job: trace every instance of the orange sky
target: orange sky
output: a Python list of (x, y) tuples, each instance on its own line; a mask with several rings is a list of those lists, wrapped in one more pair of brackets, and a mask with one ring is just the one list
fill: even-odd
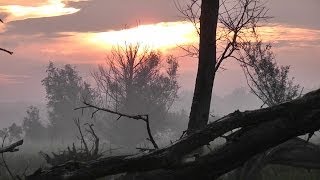
[[(60, 56), (84, 55), (83, 56), (95, 54), (98, 58), (94, 59), (89, 58), (84, 62), (80, 62), (75, 59), (70, 59), (70, 62), (83, 63), (91, 63), (95, 61), (103, 61), (103, 56), (113, 47), (127, 43), (140, 43), (153, 49), (159, 50), (167, 54), (176, 49), (178, 45), (193, 45), (197, 46), (198, 38), (191, 23), (180, 21), (175, 22), (163, 22), (154, 24), (138, 25), (140, 26), (116, 31), (116, 30), (101, 32), (90, 32), (86, 33), (70, 32), (61, 32), (62, 37), (51, 39), (41, 42), (34, 42), (30, 43), (26, 46), (23, 44), (15, 48), (17, 53), (22, 52), (26, 50), (35, 55), (40, 53), (49, 57)], [(262, 39), (282, 48), (282, 43), (285, 43), (285, 48), (296, 47), (304, 47), (320, 40), (320, 30), (307, 29), (303, 28), (298, 28), (277, 24), (269, 24), (258, 29)], [(42, 37), (39, 35), (34, 35), (33, 38)], [(21, 37), (18, 36), (12, 39), (13, 41)]]
[[(166, 54), (178, 55), (177, 45), (193, 44), (197, 46), (198, 38), (191, 23), (179, 20), (172, 15), (164, 16), (171, 13), (178, 14), (172, 6), (164, 1), (150, 2), (150, 6), (136, 12), (147, 14), (147, 17), (140, 16), (142, 20), (139, 26), (131, 25), (124, 30), (125, 24), (119, 23), (116, 29), (114, 25), (96, 28), (99, 24), (88, 30), (81, 29), (82, 25), (90, 24), (90, 21), (98, 21), (93, 18), (85, 21), (80, 20), (70, 25), (71, 20), (82, 13), (89, 15), (85, 10), (91, 8), (98, 11), (99, 4), (107, 2), (100, 0), (89, 0), (82, 2), (78, 0), (12, 0), (8, 1), (0, 0), (0, 12), (7, 14), (5, 18), (6, 24), (0, 26), (0, 31), (4, 34), (0, 36), (0, 47), (6, 47), (14, 51), (14, 56), (10, 57), (0, 53), (0, 58), (5, 60), (0, 61), (0, 92), (2, 87), (16, 87), (15, 83), (20, 84), (28, 81), (28, 79), (33, 79), (32, 83), (38, 82), (38, 87), (40, 87), (39, 79), (43, 77), (44, 73), (40, 74), (35, 78), (35, 74), (43, 71), (48, 61), (53, 61), (61, 64), (70, 63), (81, 66), (87, 76), (97, 63), (101, 63), (112, 46), (120, 45), (126, 42), (139, 42), (152, 48), (161, 50)], [(318, 61), (319, 53), (316, 49), (320, 48), (320, 28), (314, 28), (306, 26), (280, 22), (269, 22), (259, 29), (261, 36), (264, 41), (273, 43), (280, 64), (291, 64), (295, 76), (305, 75), (304, 70), (296, 67), (313, 67)], [(182, 86), (191, 89), (194, 82), (196, 61), (189, 58), (180, 58), (180, 73)], [(228, 72), (223, 72), (224, 78), (229, 77), (228, 81), (218, 79), (217, 82), (222, 88), (215, 89), (218, 93), (229, 92), (239, 80), (234, 80), (233, 76), (239, 76), (239, 66), (231, 60), (227, 65)], [(113, 18), (99, 17), (110, 11), (117, 13), (113, 9), (97, 12), (97, 17), (102, 18), (107, 25), (118, 21)], [(133, 17), (127, 17), (126, 11), (121, 11), (123, 16), (116, 16), (121, 20), (125, 17), (130, 21)], [(298, 58), (302, 53), (309, 63), (302, 63)], [(149, 4), (142, 0), (137, 0), (135, 4)], [(47, 31), (36, 31), (34, 26)], [(310, 77), (318, 73), (313, 69)], [(296, 78), (303, 83), (304, 78)], [(61, 29), (68, 26), (71, 30)], [(58, 23), (52, 27), (49, 25), (56, 23), (56, 19)], [(116, 6), (119, 1), (112, 1)], [(2, 94), (10, 94), (9, 90)], [(246, 86), (243, 81), (240, 86)], [(289, 56), (292, 61), (287, 61)], [(155, 9), (148, 10), (154, 6)], [(162, 14), (163, 10), (168, 12)], [(42, 21), (48, 24), (43, 25)], [(90, 15), (95, 13), (90, 11)], [(69, 20), (64, 23), (64, 19)], [(306, 84), (310, 86), (312, 82)], [(160, 3), (155, 5), (151, 3)], [(47, 29), (46, 25), (51, 27)], [(6, 67), (8, 63), (10, 67)]]

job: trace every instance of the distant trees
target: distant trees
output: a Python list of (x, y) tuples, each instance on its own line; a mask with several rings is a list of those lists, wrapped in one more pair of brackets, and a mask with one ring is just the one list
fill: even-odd
[[(174, 57), (170, 56), (163, 58), (160, 52), (152, 51), (137, 44), (125, 44), (125, 46), (117, 46), (111, 51), (111, 55), (107, 59), (105, 65), (99, 65), (98, 70), (93, 73), (96, 82), (101, 96), (103, 99), (104, 106), (113, 108), (114, 110), (134, 114), (149, 114), (151, 122), (154, 128), (158, 124), (163, 123), (167, 113), (173, 102), (176, 100), (179, 87), (177, 80), (178, 61)], [(116, 134), (120, 131), (126, 134), (131, 132), (136, 135), (139, 132), (142, 125), (136, 122), (121, 120), (125, 122), (118, 122), (117, 125), (118, 126)], [(137, 143), (137, 139), (133, 141), (133, 140), (129, 138), (128, 143)], [(135, 137), (131, 135), (128, 137)]]
[(73, 122), (74, 118), (81, 116), (72, 110), (81, 104), (81, 100), (85, 99), (89, 102), (92, 102), (94, 98), (94, 93), (92, 89), (88, 83), (84, 82), (74, 67), (69, 64), (65, 65), (64, 68), (59, 68), (54, 66), (54, 65), (51, 61), (48, 66), (46, 71), (48, 75), (41, 81), (46, 90), (47, 105), (48, 111), (48, 117), (50, 124), (51, 131), (50, 135), (55, 138), (61, 137), (66, 138), (70, 138), (73, 134), (73, 130), (75, 130)]
[(12, 125), (8, 127), (9, 138), (9, 142), (15, 141), (16, 140), (20, 140), (21, 138), (21, 136), (23, 132), (21, 126), (16, 125), (16, 123), (13, 123)]
[(22, 127), (25, 134), (25, 139), (34, 142), (38, 142), (44, 140), (46, 140), (48, 133), (47, 135), (46, 127), (43, 126), (40, 119), (39, 110), (38, 108), (34, 106), (30, 106), (26, 111), (27, 114), (23, 121)]

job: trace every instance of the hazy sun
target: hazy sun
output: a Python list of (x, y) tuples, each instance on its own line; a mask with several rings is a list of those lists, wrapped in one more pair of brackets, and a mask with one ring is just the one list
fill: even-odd
[[(124, 43), (138, 43), (144, 46), (147, 46), (153, 49), (166, 50), (172, 49), (180, 45), (193, 45), (198, 46), (199, 38), (192, 23), (181, 21), (175, 22), (163, 22), (155, 24), (143, 25), (136, 27), (116, 31), (112, 31), (92, 33), (75, 33), (75, 38), (86, 44), (88, 43), (92, 46), (105, 49), (119, 45), (124, 45)], [(258, 28), (259, 33), (264, 41), (273, 43), (284, 42), (295, 42), (316, 40), (320, 40), (320, 30), (311, 30), (299, 28), (294, 28), (276, 24), (270, 24)]]
[(165, 50), (177, 47), (177, 45), (187, 44), (191, 44), (195, 42), (198, 38), (195, 33), (195, 29), (191, 23), (183, 22), (164, 22), (160, 23), (147, 25), (140, 25), (140, 26), (128, 29), (124, 29), (119, 31), (112, 31), (96, 33), (89, 33), (85, 34), (83, 38), (88, 42), (102, 47), (110, 47), (119, 45), (123, 45), (125, 43), (138, 43), (143, 46), (147, 46), (153, 49), (158, 49)]

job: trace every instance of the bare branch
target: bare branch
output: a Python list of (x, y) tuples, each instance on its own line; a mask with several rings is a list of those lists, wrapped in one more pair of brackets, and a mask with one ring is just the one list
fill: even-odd
[(159, 148), (154, 139), (152, 135), (149, 120), (149, 116), (147, 115), (130, 115), (115, 111), (105, 108), (99, 107), (95, 105), (89, 103), (85, 101), (82, 103), (87, 106), (85, 106), (76, 108), (73, 110), (80, 110), (88, 108), (92, 108), (96, 110), (92, 113), (92, 114), (97, 112), (100, 111), (109, 112), (107, 113), (115, 114), (119, 116), (118, 119), (119, 119), (122, 117), (126, 117), (131, 119), (140, 120), (144, 121), (146, 123), (147, 129), (148, 134), (150, 142), (152, 143), (155, 149), (157, 149)]
[(90, 154), (87, 143), (86, 142), (84, 138), (84, 136), (82, 132), (80, 123), (80, 119), (78, 118), (79, 119), (74, 119), (74, 122), (77, 127), (80, 134), (80, 140), (83, 144), (85, 149), (86, 154), (89, 156)]
[[(6, 49), (0, 48), (0, 51), (3, 51), (11, 55), (13, 54), (13, 52)], [(0, 22), (3, 23), (4, 23), (2, 19), (0, 19)]]
[(3, 51), (10, 54), (11, 56), (13, 53), (14, 52), (1, 48), (0, 48), (0, 51)]
[(92, 124), (87, 123), (84, 125), (86, 125), (90, 128), (85, 130), (87, 131), (87, 132), (91, 134), (94, 138), (94, 145), (93, 154), (94, 156), (98, 155), (99, 147), (99, 138), (96, 134), (93, 128), (94, 125)]

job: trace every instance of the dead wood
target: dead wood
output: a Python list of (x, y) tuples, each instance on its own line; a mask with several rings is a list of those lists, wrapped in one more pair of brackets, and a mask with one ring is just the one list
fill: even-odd
[(17, 147), (22, 145), (23, 144), (23, 140), (20, 140), (16, 142), (11, 144), (12, 145), (10, 145), (0, 148), (0, 153), (11, 152), (15, 152), (19, 150)]
[[(104, 157), (97, 160), (86, 163), (78, 162), (69, 162), (52, 168), (47, 170), (39, 170), (35, 173), (26, 179), (93, 179), (104, 176), (126, 172), (147, 172), (142, 174), (143, 178), (148, 179), (152, 179), (155, 174), (164, 176), (168, 179), (194, 179), (195, 177), (203, 179), (213, 179), (242, 165), (248, 160), (258, 154), (298, 136), (316, 131), (320, 128), (320, 89), (309, 93), (298, 99), (268, 108), (242, 112), (236, 111), (230, 114), (183, 138), (174, 144), (164, 148), (156, 150), (146, 154), (128, 155), (109, 157)], [(200, 147), (208, 144), (215, 139), (224, 135), (232, 130), (234, 131), (231, 135), (228, 142), (221, 147), (204, 156), (200, 157), (196, 160), (188, 163), (182, 162), (182, 158), (187, 154)]]
[(155, 149), (159, 149), (159, 148), (152, 135), (149, 120), (149, 115), (131, 115), (123, 113), (116, 111), (111, 110), (106, 108), (99, 107), (95, 105), (89, 103), (85, 101), (82, 103), (86, 106), (75, 108), (75, 110), (83, 110), (87, 108), (91, 108), (95, 110), (92, 114), (91, 116), (92, 118), (95, 114), (96, 113), (100, 111), (107, 112), (113, 114), (118, 115), (118, 121), (121, 117), (125, 117), (136, 120), (141, 120), (145, 122), (146, 124), (147, 131), (149, 138), (147, 138), (153, 145)]

